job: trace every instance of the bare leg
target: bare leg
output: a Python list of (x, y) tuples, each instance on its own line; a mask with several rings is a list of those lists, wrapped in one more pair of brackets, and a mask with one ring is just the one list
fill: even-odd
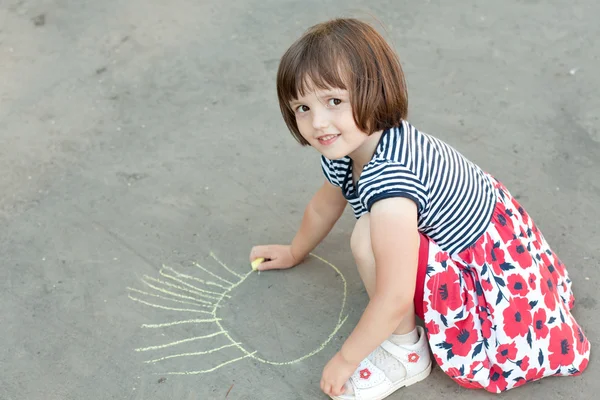
[[(367, 292), (370, 298), (374, 295), (376, 286), (376, 270), (374, 254), (371, 246), (370, 227), (370, 223), (369, 214), (365, 214), (357, 221), (351, 237), (351, 247), (358, 269), (359, 274), (362, 280)], [(414, 307), (407, 316), (402, 321), (393, 333), (400, 335), (408, 333), (414, 330), (416, 325), (415, 318)]]
[[(370, 297), (374, 296), (376, 289), (376, 264), (371, 244), (370, 225), (369, 214), (364, 214), (357, 222), (353, 231), (351, 239), (351, 247), (359, 273), (367, 292)], [(406, 378), (409, 372), (401, 360), (379, 346), (367, 358), (388, 377), (393, 382), (398, 382)], [(416, 329), (415, 312), (413, 307), (388, 339), (392, 343), (405, 349), (409, 348), (414, 349), (412, 346), (424, 346)], [(347, 382), (345, 394), (350, 396), (354, 394), (354, 387)]]

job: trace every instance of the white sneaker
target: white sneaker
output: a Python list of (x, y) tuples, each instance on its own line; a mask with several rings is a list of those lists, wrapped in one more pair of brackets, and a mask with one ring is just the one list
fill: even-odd
[(353, 394), (349, 395), (334, 396), (332, 399), (337, 400), (382, 400), (400, 388), (412, 385), (428, 377), (431, 371), (432, 366), (429, 349), (425, 332), (423, 328), (418, 326), (419, 339), (417, 343), (409, 346), (404, 345), (400, 346), (386, 340), (380, 345), (384, 350), (398, 360), (406, 370), (406, 374), (402, 374), (402, 378), (393, 381), (379, 368), (372, 363), (368, 358), (362, 361), (357, 369), (350, 378), (347, 385), (353, 388)]

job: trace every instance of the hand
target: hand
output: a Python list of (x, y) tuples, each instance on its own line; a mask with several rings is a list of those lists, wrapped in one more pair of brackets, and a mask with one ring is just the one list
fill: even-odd
[(358, 364), (354, 364), (344, 359), (339, 351), (327, 364), (324, 368), (320, 384), (322, 391), (329, 396), (339, 396), (345, 393), (345, 384), (358, 366)]
[(258, 258), (263, 258), (266, 260), (258, 266), (258, 270), (261, 271), (273, 269), (285, 269), (293, 267), (298, 264), (301, 260), (297, 260), (292, 254), (290, 245), (267, 245), (265, 246), (257, 246), (253, 247), (250, 253), (250, 262)]

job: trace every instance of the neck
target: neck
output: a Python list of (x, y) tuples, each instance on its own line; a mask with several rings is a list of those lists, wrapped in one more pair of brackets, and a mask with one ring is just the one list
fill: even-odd
[(354, 168), (360, 171), (372, 158), (374, 154), (380, 139), (383, 131), (377, 131), (368, 136), (362, 145), (351, 153), (349, 156), (352, 160), (354, 165)]

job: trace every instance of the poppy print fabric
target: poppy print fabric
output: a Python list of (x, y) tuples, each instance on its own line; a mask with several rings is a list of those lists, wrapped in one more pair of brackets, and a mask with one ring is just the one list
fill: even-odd
[(575, 320), (570, 311), (574, 304), (574, 298), (566, 269), (528, 215), (503, 185), (494, 180), (499, 197), (490, 226), (475, 244), (455, 255), (444, 252), (433, 242), (429, 241), (428, 260), (424, 278), (422, 316), (428, 333), (429, 343), (437, 362), (443, 371), (459, 384), (468, 388), (481, 388), (494, 393), (502, 392), (545, 377), (555, 375), (564, 376), (580, 374), (588, 365), (590, 345), (582, 329)]

